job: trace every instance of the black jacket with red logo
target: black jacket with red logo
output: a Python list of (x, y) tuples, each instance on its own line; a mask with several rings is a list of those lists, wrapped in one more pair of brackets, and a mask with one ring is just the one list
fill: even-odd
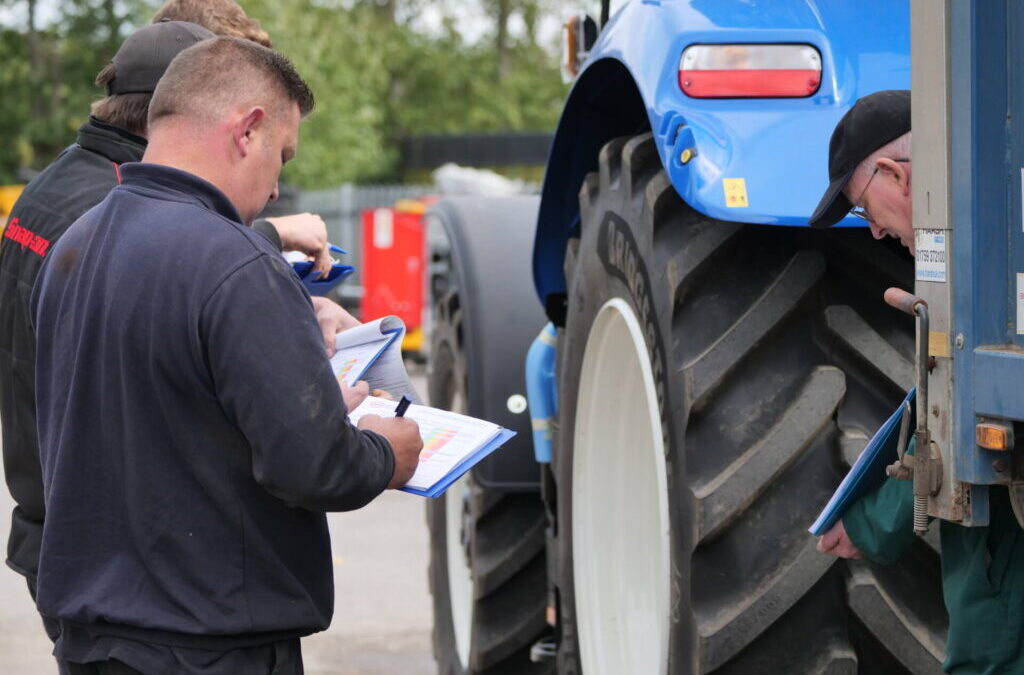
[(8, 543), (7, 564), (18, 572), (34, 578), (37, 571), (44, 509), (36, 424), (35, 391), (35, 341), (29, 314), (29, 298), (44, 258), (57, 240), (78, 218), (101, 201), (118, 182), (118, 164), (139, 161), (145, 152), (146, 140), (91, 117), (79, 130), (76, 144), (69, 147), (37, 177), (28, 184), (12, 210), (0, 244), (0, 420), (6, 481), (16, 503)]
[[(35, 396), (35, 339), (29, 316), (29, 298), (44, 258), (58, 238), (82, 215), (103, 200), (120, 181), (118, 166), (123, 163), (140, 161), (147, 147), (145, 139), (91, 117), (79, 130), (76, 143), (66, 149), (38, 176), (28, 184), (12, 210), (0, 244), (0, 417), (5, 478), (16, 506), (12, 514), (12, 525), (8, 540), (7, 565), (33, 580), (37, 574), (44, 508), (37, 435)], [(280, 250), (282, 241), (269, 221), (260, 220), (252, 226)]]

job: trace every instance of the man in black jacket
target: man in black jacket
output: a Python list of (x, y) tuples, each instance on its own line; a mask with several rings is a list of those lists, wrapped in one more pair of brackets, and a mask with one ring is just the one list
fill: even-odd
[[(109, 95), (93, 104), (90, 119), (79, 129), (77, 141), (28, 185), (12, 211), (0, 248), (0, 351), (0, 419), (2, 423), (5, 478), (15, 502), (7, 551), (7, 565), (25, 576), (34, 599), (35, 584), (44, 513), (36, 431), (34, 359), (35, 341), (28, 312), (29, 296), (41, 265), (54, 243), (73, 222), (98, 203), (120, 182), (120, 164), (139, 161), (145, 152), (149, 103), (159, 78), (177, 53), (214, 33), (190, 23), (165, 21), (141, 29), (129, 37), (96, 79)], [(279, 248), (297, 249), (319, 254), (327, 238), (289, 218), (256, 222), (253, 226)], [(319, 297), (315, 303), (327, 346), (332, 349), (334, 332), (355, 323), (341, 308)], [(51, 624), (45, 626), (50, 637), (56, 640), (56, 627)]]
[(313, 107), (312, 94), (288, 62), (271, 50), (235, 38), (213, 38), (180, 53), (158, 85), (149, 112), (149, 144), (142, 163), (121, 167), (123, 183), (69, 229), (46, 258), (32, 297), (38, 344), (37, 366), (40, 443), (46, 509), (38, 587), (39, 611), (61, 623), (55, 654), (73, 673), (84, 665), (118, 664), (142, 673), (245, 674), (302, 673), (298, 637), (326, 628), (333, 612), (332, 562), (324, 511), (358, 509), (386, 488), (402, 486), (414, 472), (422, 444), (415, 422), (402, 418), (365, 417), (353, 428), (302, 285), (267, 240), (246, 227), (276, 193), (280, 166), (296, 154), (300, 119)]
[[(5, 478), (15, 502), (7, 552), (7, 565), (25, 576), (34, 598), (44, 508), (39, 465), (35, 402), (35, 339), (30, 327), (29, 296), (42, 263), (56, 241), (76, 219), (100, 202), (120, 180), (119, 165), (141, 159), (145, 149), (145, 118), (156, 81), (178, 52), (214, 34), (198, 25), (170, 21), (142, 29), (128, 38), (113, 60), (119, 77), (110, 66), (100, 75), (107, 79), (108, 96), (93, 105), (94, 115), (79, 129), (77, 143), (71, 146), (28, 185), (13, 208), (0, 247), (0, 383), (0, 417), (2, 421)], [(56, 640), (55, 625), (46, 625), (49, 636)]]

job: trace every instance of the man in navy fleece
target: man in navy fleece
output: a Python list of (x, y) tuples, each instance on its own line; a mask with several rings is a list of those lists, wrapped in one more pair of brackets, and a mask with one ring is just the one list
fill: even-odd
[(61, 625), (54, 655), (73, 673), (301, 674), (300, 637), (327, 628), (333, 611), (332, 567), (325, 511), (359, 509), (386, 488), (402, 486), (414, 472), (421, 443), (416, 425), (408, 419), (363, 418), (358, 429), (348, 423), (346, 401), (331, 371), (307, 294), (268, 240), (246, 226), (276, 194), (281, 165), (295, 155), (300, 121), (313, 107), (312, 94), (288, 61), (269, 49), (235, 38), (214, 38), (187, 49), (174, 60), (155, 91), (149, 113), (149, 144), (142, 162), (121, 167), (123, 183), (69, 229), (46, 258), (31, 301), (36, 322), (40, 447), (46, 510), (38, 578), (38, 608)]

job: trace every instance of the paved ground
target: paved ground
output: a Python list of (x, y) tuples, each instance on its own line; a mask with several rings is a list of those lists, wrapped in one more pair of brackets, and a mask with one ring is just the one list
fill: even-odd
[[(432, 616), (427, 580), (428, 547), (423, 498), (390, 491), (362, 511), (329, 516), (335, 564), (336, 601), (335, 618), (329, 630), (303, 641), (307, 675), (431, 675), (437, 672), (430, 651)], [(21, 576), (0, 566), (0, 675), (40, 675), (57, 672), (50, 654), (51, 646), (43, 631)], [(4, 484), (0, 489), (0, 539), (6, 544), (12, 502)], [(425, 382), (415, 377), (418, 391), (425, 392)]]

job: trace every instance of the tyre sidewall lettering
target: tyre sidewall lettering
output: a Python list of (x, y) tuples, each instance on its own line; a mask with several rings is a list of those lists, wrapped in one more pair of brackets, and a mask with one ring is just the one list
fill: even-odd
[(665, 349), (661, 331), (656, 321), (656, 314), (650, 293), (651, 285), (649, 273), (643, 262), (638, 245), (628, 224), (615, 214), (607, 213), (600, 226), (597, 244), (598, 257), (607, 273), (623, 282), (629, 291), (629, 299), (640, 321), (649, 353), (659, 412), (663, 441), (666, 454), (670, 455), (675, 443), (674, 435), (668, 420), (668, 397), (665, 376)]
[[(600, 223), (584, 224), (576, 271), (571, 288), (568, 321), (589, 331), (598, 312), (606, 301), (616, 297), (625, 300), (636, 315), (642, 330), (653, 377), (665, 454), (671, 529), (670, 555), (672, 596), (670, 606), (669, 672), (674, 672), (681, 662), (678, 657), (682, 579), (680, 567), (689, 567), (678, 559), (681, 549), (677, 534), (681, 522), (679, 510), (687, 508), (674, 494), (675, 463), (679, 456), (671, 414), (672, 410), (664, 335), (658, 320), (659, 312), (667, 310), (665, 301), (654, 297), (652, 280), (633, 227), (618, 214), (607, 211), (602, 214)], [(565, 332), (560, 342), (559, 357), (560, 382), (572, 382), (571, 386), (560, 394), (563, 398), (563, 430), (558, 474), (564, 485), (571, 482), (571, 457), (576, 411), (576, 397), (586, 342), (568, 344)], [(574, 604), (575, 587), (561, 595), (562, 648), (559, 659), (559, 673), (575, 675), (580, 674), (578, 634)], [(572, 586), (574, 582), (570, 555), (572, 550), (571, 520), (572, 516), (571, 500), (559, 498), (559, 520), (567, 525), (560, 526), (560, 577)], [(649, 225), (649, 214), (636, 212), (624, 204), (630, 216), (641, 226)]]

